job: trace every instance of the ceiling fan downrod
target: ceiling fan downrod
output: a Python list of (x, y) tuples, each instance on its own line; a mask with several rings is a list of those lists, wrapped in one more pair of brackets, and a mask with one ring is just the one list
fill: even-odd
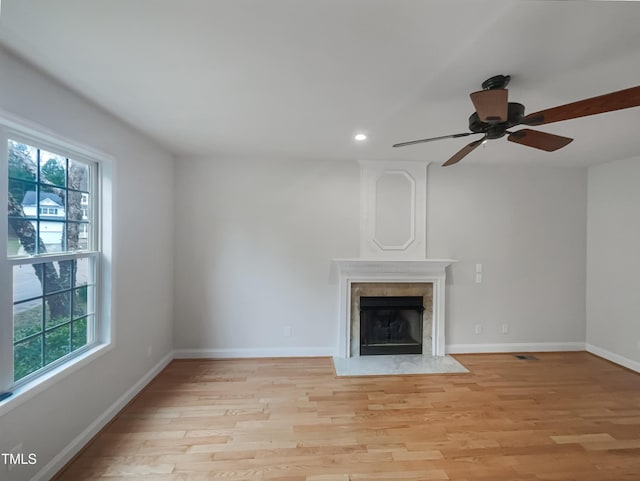
[(482, 88), (485, 90), (504, 89), (509, 83), (512, 78), (508, 75), (498, 75), (490, 78), (486, 80), (482, 83)]

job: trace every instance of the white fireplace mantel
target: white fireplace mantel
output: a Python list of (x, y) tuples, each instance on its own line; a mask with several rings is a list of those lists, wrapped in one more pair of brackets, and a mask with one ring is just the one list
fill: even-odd
[(338, 356), (347, 358), (351, 356), (350, 349), (351, 325), (350, 321), (351, 291), (351, 284), (357, 282), (420, 282), (433, 283), (433, 338), (432, 355), (443, 356), (445, 352), (445, 297), (446, 267), (457, 261), (450, 259), (400, 259), (396, 260), (386, 259), (333, 259), (333, 265), (338, 276), (339, 300), (339, 331)]

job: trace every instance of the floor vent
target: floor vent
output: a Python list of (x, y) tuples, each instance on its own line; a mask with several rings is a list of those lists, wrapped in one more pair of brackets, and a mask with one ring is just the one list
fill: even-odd
[(536, 356), (532, 355), (517, 355), (515, 356), (517, 359), (524, 360), (538, 360), (538, 358)]

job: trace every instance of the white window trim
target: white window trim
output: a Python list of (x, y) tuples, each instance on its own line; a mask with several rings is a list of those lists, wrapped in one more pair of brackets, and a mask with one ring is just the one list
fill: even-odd
[[(85, 159), (98, 164), (99, 174), (95, 195), (99, 209), (95, 232), (99, 254), (98, 269), (96, 280), (97, 309), (96, 314), (96, 344), (81, 352), (65, 363), (44, 372), (30, 381), (18, 385), (10, 397), (0, 402), (0, 416), (24, 403), (49, 387), (94, 361), (114, 348), (115, 332), (115, 321), (112, 316), (114, 301), (112, 294), (112, 280), (114, 276), (113, 249), (114, 228), (112, 218), (114, 206), (113, 185), (115, 162), (112, 156), (70, 140), (38, 124), (22, 119), (0, 109), (0, 173), (0, 218), (0, 301), (1, 306), (12, 306), (12, 265), (7, 256), (8, 223), (7, 218), (8, 178), (8, 159), (6, 146), (8, 138), (31, 142), (41, 148), (48, 148), (79, 160)], [(12, 346), (13, 330), (11, 319), (11, 308), (3, 307), (0, 313), (0, 365), (13, 365), (13, 349), (3, 349), (9, 338)], [(0, 372), (0, 392), (13, 383), (13, 369)], [(11, 379), (2, 378), (10, 371)]]

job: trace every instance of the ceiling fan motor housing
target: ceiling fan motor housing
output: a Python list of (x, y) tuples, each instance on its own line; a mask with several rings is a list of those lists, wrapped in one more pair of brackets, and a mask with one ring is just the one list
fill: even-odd
[(480, 120), (476, 111), (469, 118), (469, 128), (472, 132), (485, 134), (488, 139), (496, 139), (504, 136), (508, 128), (519, 124), (524, 115), (525, 106), (519, 103), (511, 102), (508, 105), (508, 118), (506, 122), (495, 124), (484, 122)]

